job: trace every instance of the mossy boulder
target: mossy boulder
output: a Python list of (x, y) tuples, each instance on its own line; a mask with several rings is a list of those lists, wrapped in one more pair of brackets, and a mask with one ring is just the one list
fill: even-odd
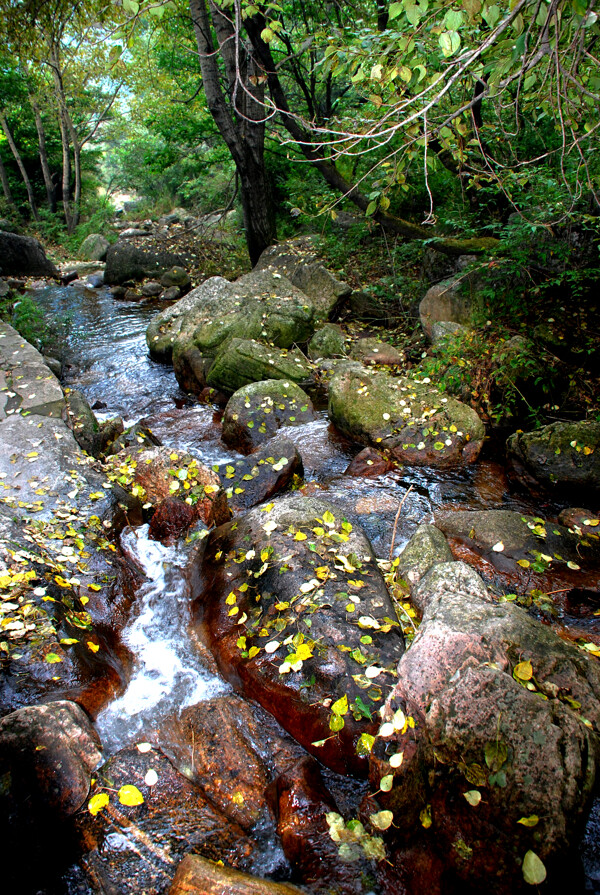
[(375, 371), (356, 363), (347, 363), (333, 376), (329, 390), (329, 416), (334, 425), (344, 434), (356, 441), (388, 451), (391, 457), (401, 462), (418, 466), (450, 467), (474, 462), (481, 450), (485, 432), (483, 423), (473, 409), (457, 400), (442, 394), (427, 380), (419, 381)]
[(326, 324), (314, 334), (308, 346), (308, 356), (313, 360), (320, 358), (328, 358), (344, 356), (347, 352), (346, 341), (344, 334), (340, 327), (334, 324)]
[(234, 338), (225, 345), (208, 371), (205, 384), (226, 394), (231, 394), (248, 384), (269, 379), (280, 379), (307, 385), (313, 380), (313, 369), (305, 356), (299, 350), (287, 350), (269, 346), (254, 340)]
[(234, 393), (227, 404), (223, 420), (223, 442), (245, 454), (249, 454), (270, 439), (280, 427), (301, 425), (312, 420), (316, 417), (310, 397), (294, 382), (281, 379), (270, 379), (250, 383)]
[(517, 432), (509, 438), (507, 444), (508, 457), (518, 477), (529, 485), (532, 479), (556, 490), (563, 488), (574, 489), (583, 489), (597, 497), (600, 493), (600, 422), (592, 421), (557, 422), (532, 432)]

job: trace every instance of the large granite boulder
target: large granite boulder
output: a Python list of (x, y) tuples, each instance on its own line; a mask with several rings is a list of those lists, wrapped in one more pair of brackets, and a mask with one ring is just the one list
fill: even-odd
[(368, 801), (368, 814), (383, 822), (392, 859), (401, 868), (415, 851), (438, 854), (445, 868), (443, 886), (432, 886), (428, 891), (488, 891), (495, 894), (528, 891), (528, 885), (554, 873), (575, 844), (591, 804), (600, 744), (600, 669), (595, 660), (513, 604), (497, 604), (473, 569), (460, 562), (444, 562), (444, 548), (421, 530), (421, 546), (406, 547), (405, 569), (414, 571), (411, 595), (424, 614), (415, 640), (398, 665), (398, 684), (388, 697), (371, 755), (370, 780), (376, 796)]
[(336, 279), (332, 273), (324, 267), (319, 258), (313, 237), (301, 236), (277, 245), (268, 247), (262, 254), (256, 266), (256, 270), (269, 270), (281, 273), (312, 300), (316, 310), (316, 318), (321, 321), (335, 319), (353, 291), (349, 285)]
[(518, 477), (526, 484), (531, 484), (532, 480), (556, 491), (563, 489), (584, 491), (595, 499), (600, 495), (600, 422), (599, 421), (557, 422), (531, 432), (517, 432), (508, 439), (507, 446), (508, 457)]
[(140, 281), (150, 277), (160, 276), (174, 266), (185, 267), (187, 259), (182, 254), (154, 249), (147, 247), (142, 248), (120, 240), (108, 248), (106, 258), (104, 281), (107, 285), (119, 285), (128, 281)]
[(485, 432), (483, 423), (473, 409), (454, 398), (442, 394), (427, 380), (419, 381), (375, 371), (349, 361), (341, 366), (331, 380), (329, 391), (329, 416), (334, 425), (344, 434), (357, 442), (387, 450), (391, 457), (409, 465), (447, 467), (471, 463), (476, 459), (481, 449)]
[[(211, 278), (187, 296), (154, 318), (147, 330), (147, 342), (152, 358), (168, 362), (172, 359), (177, 378), (182, 388), (200, 393), (209, 383), (209, 374), (216, 358), (221, 358), (232, 340), (259, 340), (280, 349), (290, 349), (294, 344), (305, 345), (314, 331), (315, 310), (311, 300), (279, 273), (255, 270), (233, 283), (219, 277)], [(251, 377), (223, 390), (231, 392), (247, 382), (271, 377), (264, 375)]]
[(306, 393), (294, 382), (281, 379), (269, 379), (257, 382), (253, 382), (236, 391), (228, 401), (223, 418), (223, 442), (246, 455), (256, 450), (273, 436), (281, 426), (299, 426), (316, 418), (312, 402)]
[(88, 261), (105, 261), (108, 249), (110, 245), (108, 240), (100, 234), (90, 234), (83, 241), (79, 249), (79, 256), (81, 260)]
[(390, 597), (366, 536), (345, 520), (337, 507), (325, 501), (294, 494), (250, 511), (244, 516), (210, 534), (199, 579), (202, 585), (193, 612), (205, 631), (211, 648), (224, 675), (271, 712), (288, 732), (327, 766), (342, 773), (365, 774), (365, 762), (361, 734), (373, 734), (376, 716), (389, 686), (394, 683), (396, 664), (405, 647)]
[(235, 338), (225, 344), (206, 374), (206, 384), (229, 396), (250, 383), (259, 382), (269, 379), (278, 379), (307, 386), (313, 382), (313, 367), (302, 352), (296, 349), (287, 349), (268, 346), (253, 339), (239, 339)]
[(48, 259), (42, 246), (38, 240), (32, 237), (21, 236), (16, 234), (0, 230), (0, 273), (4, 276), (16, 276), (59, 277), (59, 272), (52, 262)]

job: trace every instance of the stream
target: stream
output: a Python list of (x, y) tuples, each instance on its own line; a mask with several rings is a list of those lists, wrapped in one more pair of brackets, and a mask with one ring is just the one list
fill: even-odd
[[(54, 317), (69, 318), (69, 333), (63, 356), (65, 367), (63, 386), (82, 390), (99, 419), (121, 416), (126, 427), (141, 420), (167, 447), (189, 452), (211, 467), (241, 457), (221, 443), (220, 409), (202, 404), (179, 388), (172, 369), (149, 359), (144, 336), (148, 322), (165, 305), (153, 300), (136, 303), (115, 300), (107, 288), (90, 289), (79, 280), (66, 287), (51, 286), (35, 294), (41, 306)], [(147, 538), (147, 525), (135, 530), (125, 529), (121, 545), (146, 579), (138, 591), (132, 614), (121, 636), (135, 659), (127, 690), (100, 713), (96, 723), (107, 757), (142, 739), (165, 718), (232, 689), (212, 669), (206, 668), (189, 635), (188, 589), (182, 573), (187, 556), (182, 548), (165, 546)], [(558, 509), (550, 502), (544, 504), (510, 488), (492, 445), (485, 448), (482, 459), (469, 468), (455, 470), (403, 468), (373, 479), (343, 475), (358, 449), (333, 430), (323, 409), (318, 419), (302, 427), (283, 428), (279, 434), (295, 443), (302, 455), (308, 491), (317, 490), (339, 507), (347, 518), (364, 529), (378, 557), (387, 558), (392, 548), (396, 555), (408, 541), (419, 524), (430, 521), (439, 507), (479, 510), (501, 508), (551, 516)], [(592, 812), (584, 845), (588, 893), (600, 890), (600, 812)], [(393, 545), (392, 534), (398, 505), (411, 485), (410, 495), (406, 498)], [(69, 892), (84, 890), (67, 887)]]

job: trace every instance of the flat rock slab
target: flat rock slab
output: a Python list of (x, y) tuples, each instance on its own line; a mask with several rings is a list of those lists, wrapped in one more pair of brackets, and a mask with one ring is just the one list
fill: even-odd
[(474, 462), (482, 447), (485, 431), (483, 423), (471, 407), (441, 393), (427, 380), (419, 381), (375, 371), (355, 362), (341, 362), (329, 386), (329, 416), (334, 425), (344, 434), (356, 441), (388, 452), (392, 458), (406, 464), (418, 466), (450, 467)]
[(224, 674), (270, 711), (287, 731), (327, 766), (341, 773), (365, 773), (365, 755), (357, 754), (358, 738), (372, 730), (376, 712), (394, 680), (396, 664), (405, 647), (388, 591), (366, 535), (345, 521), (339, 508), (324, 501), (295, 494), (275, 500), (216, 530), (209, 537), (201, 571), (203, 580), (195, 611), (198, 621), (203, 620), (210, 646)]
[(42, 355), (9, 325), (0, 321), (0, 420), (15, 414), (33, 414), (59, 418), (65, 406), (65, 399), (59, 382), (44, 361)]

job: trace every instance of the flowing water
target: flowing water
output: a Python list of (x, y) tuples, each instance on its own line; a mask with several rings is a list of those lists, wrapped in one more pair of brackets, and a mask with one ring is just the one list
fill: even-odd
[[(240, 457), (221, 443), (220, 410), (200, 403), (180, 390), (172, 370), (149, 359), (144, 334), (150, 318), (164, 305), (152, 300), (139, 303), (116, 301), (106, 288), (91, 289), (78, 282), (66, 287), (50, 287), (35, 294), (37, 301), (53, 315), (70, 317), (70, 330), (62, 359), (66, 362), (64, 385), (82, 390), (100, 418), (121, 416), (127, 426), (142, 419), (166, 446), (190, 452), (210, 466)], [(183, 573), (186, 553), (148, 539), (146, 526), (122, 533), (122, 548), (145, 577), (122, 637), (136, 659), (126, 691), (101, 713), (96, 723), (108, 755), (141, 737), (165, 717), (227, 690), (229, 686), (204, 665), (189, 633), (189, 595)], [(392, 547), (396, 554), (422, 522), (431, 521), (435, 510), (442, 505), (465, 509), (505, 508), (544, 514), (557, 509), (509, 491), (501, 464), (481, 459), (475, 467), (461, 470), (401, 469), (371, 480), (343, 475), (358, 448), (338, 436), (322, 411), (320, 418), (305, 426), (282, 429), (280, 434), (294, 442), (302, 454), (308, 486), (340, 506), (349, 520), (362, 526), (371, 540), (377, 556), (387, 557)], [(600, 837), (597, 833), (599, 810), (592, 814), (584, 847), (587, 859), (588, 891), (595, 891), (595, 873), (600, 880)], [(393, 545), (392, 532), (398, 506), (410, 488)]]

